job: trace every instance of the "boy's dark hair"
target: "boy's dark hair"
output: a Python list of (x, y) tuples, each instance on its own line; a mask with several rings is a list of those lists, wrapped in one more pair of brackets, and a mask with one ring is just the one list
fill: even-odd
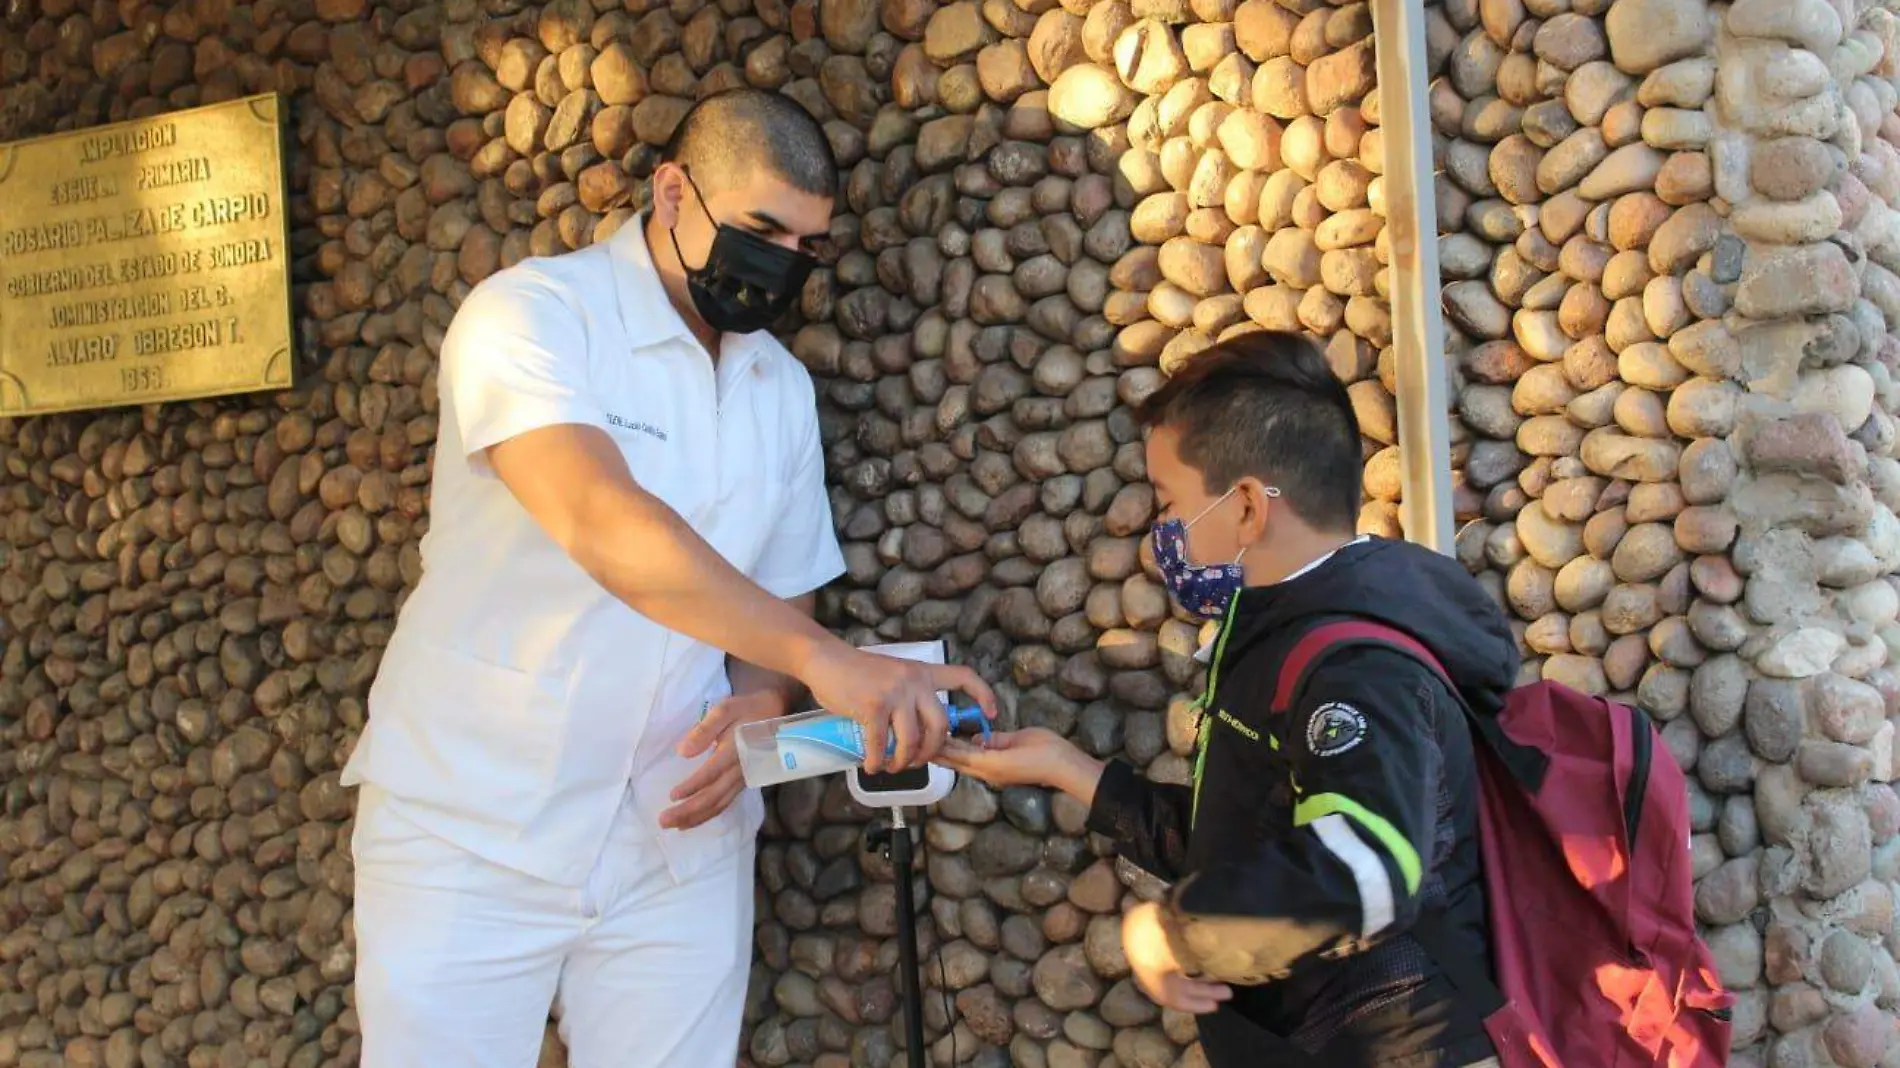
[(1248, 475), (1282, 491), (1280, 500), (1311, 525), (1326, 530), (1354, 531), (1362, 500), (1362, 445), (1351, 400), (1315, 343), (1301, 334), (1262, 330), (1234, 336), (1199, 353), (1138, 407), (1137, 418), (1144, 427), (1171, 427), (1178, 433), (1181, 460), (1201, 472), (1207, 492), (1221, 494)]
[(706, 194), (741, 183), (760, 168), (768, 171), (804, 193), (831, 198), (837, 196), (838, 168), (831, 144), (821, 125), (794, 98), (745, 86), (716, 92), (696, 102), (679, 123), (660, 153), (661, 162), (680, 162)]

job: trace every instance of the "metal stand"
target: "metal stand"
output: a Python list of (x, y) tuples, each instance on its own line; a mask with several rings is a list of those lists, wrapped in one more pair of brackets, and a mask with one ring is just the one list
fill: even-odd
[(896, 919), (900, 958), (900, 977), (906, 1039), (906, 1055), (909, 1068), (927, 1068), (923, 1021), (923, 1003), (918, 952), (918, 934), (912, 880), (913, 849), (904, 808), (900, 806), (889, 809), (892, 818), (890, 827), (874, 830), (870, 842), (873, 848), (881, 846), (893, 865), (897, 880)]

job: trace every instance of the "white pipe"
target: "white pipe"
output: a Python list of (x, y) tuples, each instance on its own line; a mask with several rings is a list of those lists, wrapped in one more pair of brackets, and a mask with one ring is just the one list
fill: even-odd
[(1448, 382), (1442, 366), (1445, 336), (1441, 305), (1432, 142), (1428, 105), (1425, 26), (1423, 0), (1371, 0), (1385, 157), (1386, 226), (1391, 252), (1391, 304), (1398, 390), (1396, 401), (1403, 490), (1401, 520), (1408, 539), (1447, 554), (1454, 552)]

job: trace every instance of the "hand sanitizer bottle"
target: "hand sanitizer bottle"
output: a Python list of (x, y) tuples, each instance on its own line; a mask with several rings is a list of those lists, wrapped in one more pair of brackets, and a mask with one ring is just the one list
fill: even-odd
[[(866, 756), (863, 727), (848, 716), (820, 711), (743, 724), (735, 732), (735, 743), (744, 779), (748, 787), (762, 787), (799, 779), (842, 771), (862, 764)], [(990, 732), (990, 724), (979, 707), (951, 706), (947, 708), (951, 735), (965, 728), (978, 728), (986, 738)], [(896, 738), (888, 738), (887, 755), (895, 751)]]

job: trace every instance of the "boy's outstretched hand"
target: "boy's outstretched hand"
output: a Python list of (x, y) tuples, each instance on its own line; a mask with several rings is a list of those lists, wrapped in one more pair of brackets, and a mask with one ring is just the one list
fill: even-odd
[(1104, 765), (1045, 727), (993, 734), (986, 744), (976, 744), (956, 737), (947, 741), (937, 761), (961, 773), (998, 787), (1032, 785), (1056, 788), (1090, 805)]
[[(1029, 728), (993, 735), (985, 746), (955, 737), (947, 741), (937, 760), (941, 763), (996, 787), (1036, 785), (1057, 788), (1090, 806), (1105, 766), (1068, 741), (1045, 728)], [(1139, 987), (1160, 1006), (1197, 1014), (1210, 1013), (1232, 996), (1230, 987), (1184, 975), (1169, 943), (1157, 905), (1141, 904), (1125, 915), (1122, 932), (1124, 952)]]
[(1158, 904), (1142, 903), (1124, 915), (1122, 937), (1124, 953), (1138, 987), (1160, 1006), (1199, 1015), (1212, 1012), (1232, 996), (1231, 989), (1223, 984), (1192, 978), (1183, 973), (1162, 926)]

